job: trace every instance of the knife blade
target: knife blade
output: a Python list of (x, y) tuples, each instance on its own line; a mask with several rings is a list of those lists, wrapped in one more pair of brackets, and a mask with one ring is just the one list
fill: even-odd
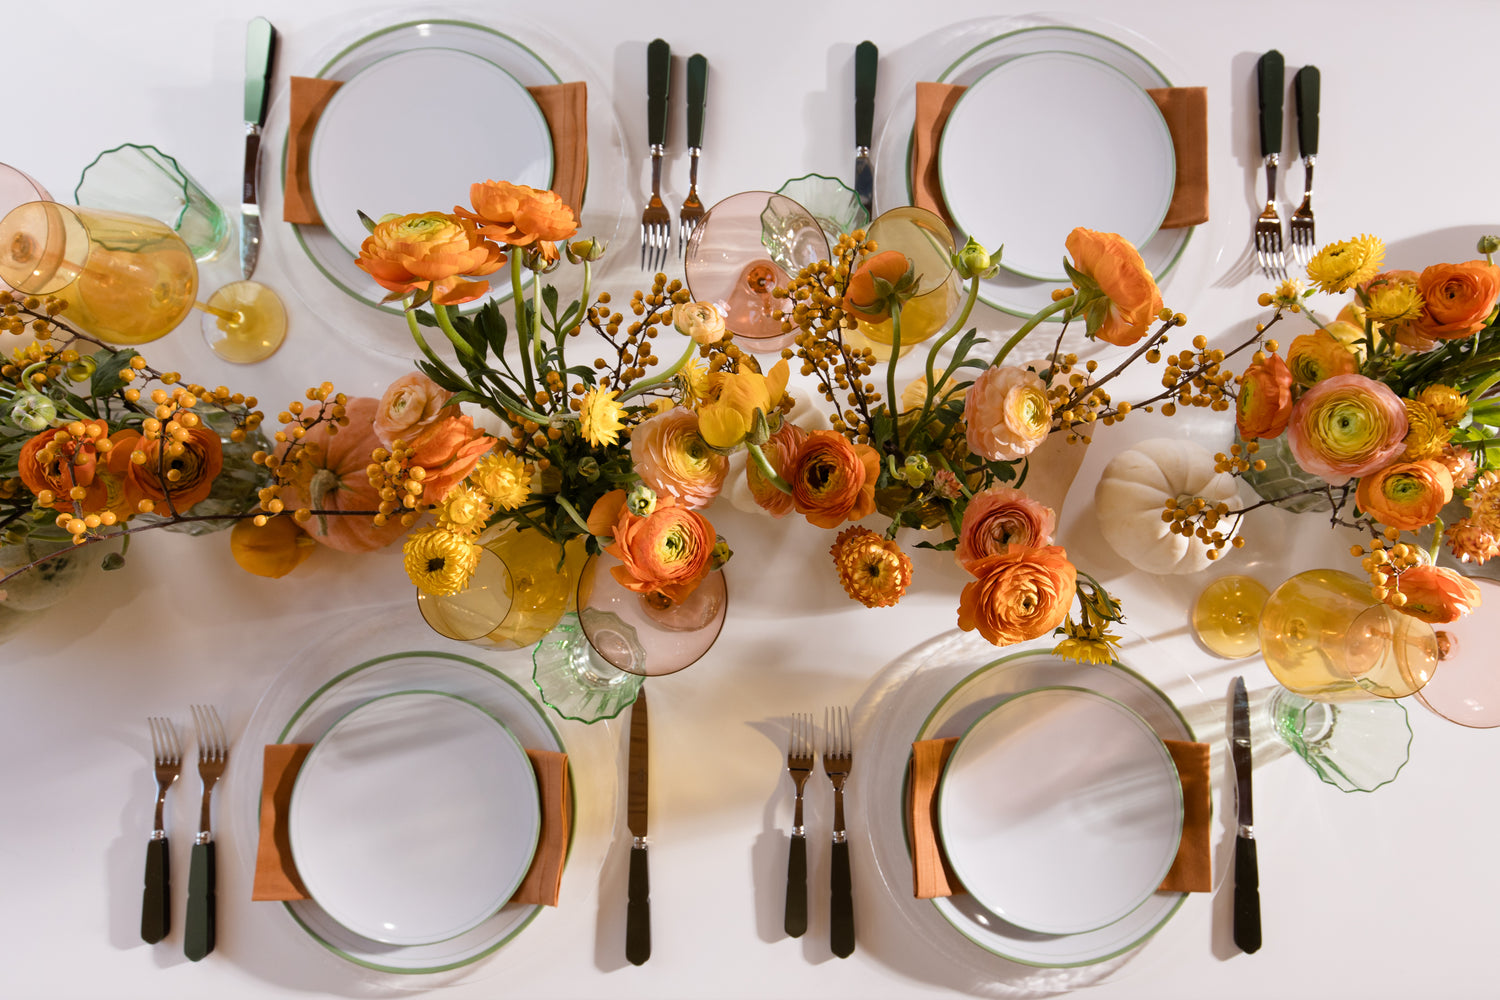
[(1232, 757), (1237, 781), (1238, 821), (1236, 844), (1233, 910), (1233, 940), (1244, 953), (1253, 953), (1260, 948), (1262, 941), (1258, 884), (1258, 864), (1253, 829), (1253, 808), (1251, 778), (1252, 757), (1251, 752), (1248, 698), (1243, 678), (1236, 676), (1233, 688), (1232, 711)]
[(258, 261), (261, 238), (261, 224), (258, 200), (258, 165), (261, 130), (265, 121), (277, 34), (270, 22), (263, 17), (255, 17), (248, 23), (246, 47), (246, 80), (244, 102), (244, 118), (246, 141), (242, 193), (240, 244), (240, 260), (242, 277), (248, 279), (253, 275)]
[(649, 875), (646, 843), (649, 800), (649, 720), (645, 688), (641, 688), (632, 709), (629, 739), (627, 779), (627, 820), (632, 839), (627, 900), (625, 957), (634, 965), (641, 965), (650, 957), (651, 937), (649, 898)]
[(857, 45), (855, 52), (855, 192), (868, 218), (873, 218), (873, 166), (870, 154), (878, 60), (878, 48), (868, 40)]

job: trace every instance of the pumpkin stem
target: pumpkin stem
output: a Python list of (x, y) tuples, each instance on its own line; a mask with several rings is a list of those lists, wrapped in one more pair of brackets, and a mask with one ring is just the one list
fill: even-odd
[[(322, 510), (327, 508), (326, 499), (340, 488), (339, 477), (328, 468), (320, 468), (314, 473), (309, 485), (310, 499), (314, 509)], [(318, 534), (325, 537), (328, 533), (328, 522), (326, 514), (320, 512), (317, 516), (319, 527)]]

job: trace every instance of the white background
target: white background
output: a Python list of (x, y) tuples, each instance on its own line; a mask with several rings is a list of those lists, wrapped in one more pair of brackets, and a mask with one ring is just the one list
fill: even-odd
[[(182, 958), (181, 919), (198, 781), (186, 776), (170, 798), (176, 874), (173, 935), (155, 947), (137, 938), (142, 855), (152, 813), (147, 714), (169, 714), (187, 729), (189, 703), (215, 703), (236, 736), (279, 671), (347, 615), (410, 626), (417, 613), (396, 552), (351, 557), (325, 550), (281, 582), (249, 577), (233, 564), (225, 536), (191, 539), (154, 534), (139, 539), (122, 571), (100, 575), (0, 647), (0, 790), (8, 812), (0, 837), (0, 996), (19, 998), (367, 995), (399, 990), (308, 945), (277, 904), (249, 903), (247, 854), (221, 802), (219, 947), (201, 964)], [(782, 772), (786, 713), (860, 702), (872, 677), (905, 652), (952, 629), (962, 573), (945, 557), (912, 549), (918, 579), (898, 609), (867, 611), (843, 597), (825, 555), (830, 535), (718, 508), (710, 516), (739, 552), (730, 569), (734, 606), (718, 646), (692, 670), (651, 684), (654, 957), (640, 969), (623, 961), (625, 838), (616, 838), (601, 873), (569, 871), (562, 904), (450, 992), (452, 996), (861, 997), (1041, 993), (1063, 985), (973, 953), (956, 962), (907, 936), (896, 902), (910, 887), (875, 880), (865, 839), (854, 836), (860, 950), (843, 962), (827, 950), (827, 782), (810, 784), (813, 912), (809, 935), (790, 941), (779, 931), (790, 784)], [(1157, 54), (1173, 82), (1209, 87), (1212, 221), (1165, 295), (1197, 332), (1225, 345), (1243, 336), (1266, 286), (1244, 254), (1263, 192), (1255, 129), (1254, 60), (1278, 46), (1289, 70), (1314, 62), (1324, 73), (1317, 223), (1324, 240), (1371, 232), (1387, 240), (1393, 267), (1471, 258), (1477, 235), (1498, 230), (1493, 179), (1500, 143), (1490, 110), (1500, 12), (1490, 3), (1177, 3), (1122, 0), (1059, 5), (1067, 14)], [(1108, 974), (1085, 969), (1071, 979), (1102, 997), (1491, 996), (1496, 914), (1494, 734), (1451, 726), (1413, 704), (1413, 758), (1397, 782), (1371, 795), (1342, 795), (1257, 733), (1257, 811), (1265, 948), (1245, 957), (1229, 943), (1228, 892), (1193, 899), (1141, 953)], [(869, 37), (882, 51), (875, 127), (902, 88), (934, 72), (930, 41), (956, 21), (999, 13), (999, 5), (573, 2), (449, 9), (527, 38), (544, 58), (589, 67), (591, 112), (618, 114), (628, 144), (627, 221), (645, 200), (645, 43), (666, 36), (676, 55), (666, 201), (676, 207), (686, 189), (681, 98), (685, 56), (701, 51), (712, 68), (701, 189), (707, 202), (813, 171), (851, 178), (853, 45)], [(5, 162), (25, 169), (67, 202), (79, 172), (100, 150), (131, 140), (170, 151), (227, 207), (238, 202), (244, 29), (249, 16), (266, 14), (282, 33), (272, 115), (284, 123), (287, 75), (314, 73), (329, 53), (372, 27), (428, 10), (333, 1), (12, 4), (5, 8)], [(1143, 437), (1197, 437), (1216, 449), (1228, 440), (1224, 423), (1141, 417), (1098, 439), (1069, 500), (1061, 543), (1126, 601), (1133, 631), (1159, 641), (1138, 668), (1177, 696), (1207, 739), (1221, 739), (1225, 693), (1236, 672), (1262, 693), (1273, 683), (1258, 659), (1228, 664), (1199, 651), (1186, 632), (1188, 604), (1214, 573), (1170, 579), (1137, 574), (1102, 543), (1090, 506), (1093, 483), (1109, 454)], [(217, 361), (189, 324), (146, 350), (155, 365), (258, 394), (270, 415), (325, 378), (349, 394), (377, 395), (406, 366), (359, 346), (392, 324), (386, 316), (307, 307), (287, 275), (308, 265), (282, 226), (270, 222), (258, 277), (282, 291), (294, 316), (287, 346), (267, 363), (241, 368)], [(1264, 512), (1250, 522), (1251, 545), (1225, 566), (1275, 582), (1315, 564), (1357, 569), (1317, 519)], [(995, 136), (995, 156), (1130, 155), (1067, 143), (1066, 107), (1059, 103), (1055, 136)], [(636, 286), (633, 222), (602, 282), (622, 297)], [(451, 141), (410, 120), (372, 144)], [(235, 278), (234, 252), (204, 270), (205, 289)], [(526, 653), (484, 655), (520, 679), (530, 672)], [(1301, 195), (1301, 167), (1283, 171), (1283, 212)], [(1003, 336), (1016, 321), (981, 309), (976, 324)], [(864, 783), (895, 778), (859, 769), (850, 790), (852, 818)], [(607, 771), (580, 775), (580, 794), (617, 778)], [(1289, 95), (1286, 158), (1296, 149)], [(892, 816), (875, 835), (898, 836)]]

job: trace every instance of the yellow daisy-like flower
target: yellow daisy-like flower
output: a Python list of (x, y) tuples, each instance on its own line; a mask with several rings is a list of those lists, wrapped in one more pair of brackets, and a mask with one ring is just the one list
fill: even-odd
[(1301, 283), (1294, 279), (1288, 279), (1281, 282), (1272, 294), (1272, 302), (1276, 307), (1286, 309), (1293, 312), (1300, 311), (1302, 295)]
[(524, 504), (530, 496), (532, 475), (530, 466), (517, 455), (492, 452), (481, 459), (470, 476), (470, 480), (488, 500), (503, 510), (512, 510)]
[(411, 580), (423, 593), (434, 596), (447, 596), (464, 591), (477, 566), (481, 548), (468, 539), (441, 527), (433, 526), (420, 529), (409, 535), (403, 547), (404, 566)]
[(896, 604), (909, 586), (912, 572), (910, 560), (897, 543), (863, 527), (851, 526), (840, 532), (830, 550), (842, 585), (850, 597), (869, 607), (884, 607)]
[(1414, 321), (1422, 315), (1424, 301), (1415, 283), (1399, 281), (1381, 283), (1367, 291), (1368, 302), (1365, 314), (1373, 321), (1390, 325), (1398, 325)]
[(484, 493), (470, 484), (461, 484), (446, 495), (435, 511), (439, 527), (471, 538), (483, 530), (493, 510), (493, 505)]
[(706, 367), (698, 357), (690, 357), (684, 364), (675, 377), (682, 390), (682, 404), (689, 408), (695, 408), (698, 402), (706, 397), (709, 387), (709, 375)]
[(1480, 475), (1472, 485), (1471, 490), (1464, 502), (1471, 512), (1467, 519), (1476, 529), (1500, 536), (1500, 473), (1492, 470)]
[(580, 429), (585, 439), (595, 447), (617, 444), (619, 440), (619, 431), (626, 427), (623, 421), (624, 407), (617, 399), (617, 391), (594, 388), (586, 392), (581, 401), (580, 416)]
[(1324, 247), (1307, 265), (1307, 275), (1316, 287), (1327, 293), (1342, 293), (1368, 281), (1378, 273), (1384, 258), (1384, 245), (1378, 237), (1363, 235), (1352, 239), (1338, 242)]
[(1070, 618), (1063, 624), (1067, 635), (1052, 651), (1055, 655), (1086, 664), (1109, 665), (1116, 661), (1120, 639), (1103, 627), (1088, 627), (1076, 624)]
[(1432, 407), (1416, 399), (1403, 399), (1408, 421), (1408, 432), (1405, 441), (1405, 449), (1400, 458), (1404, 461), (1415, 461), (1438, 458), (1450, 438), (1450, 430), (1447, 424)]
[(1440, 384), (1426, 386), (1418, 395), (1417, 399), (1429, 407), (1445, 422), (1455, 426), (1468, 410), (1468, 401), (1465, 395), (1451, 386)]

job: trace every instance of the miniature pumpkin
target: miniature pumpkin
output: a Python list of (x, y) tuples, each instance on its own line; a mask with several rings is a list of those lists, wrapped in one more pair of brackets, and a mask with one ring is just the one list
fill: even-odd
[(1162, 517), (1165, 502), (1170, 498), (1189, 499), (1200, 496), (1211, 502), (1237, 500), (1237, 481), (1228, 474), (1215, 471), (1215, 456), (1202, 446), (1180, 439), (1150, 439), (1116, 455), (1105, 468), (1095, 491), (1095, 508), (1102, 534), (1118, 555), (1147, 572), (1158, 574), (1180, 574), (1200, 571), (1210, 566), (1209, 546), (1197, 538), (1173, 533)]
[[(367, 471), (373, 451), (382, 446), (373, 427), (379, 400), (369, 397), (351, 397), (344, 408), (350, 422), (333, 433), (331, 424), (319, 423), (304, 435), (303, 469), (295, 482), (284, 487), (281, 496), (288, 512), (301, 508), (337, 511), (376, 511), (382, 499), (371, 483)], [(315, 516), (300, 526), (315, 540), (339, 551), (362, 552), (377, 550), (399, 539), (407, 531), (397, 516), (378, 528), (369, 516)]]

